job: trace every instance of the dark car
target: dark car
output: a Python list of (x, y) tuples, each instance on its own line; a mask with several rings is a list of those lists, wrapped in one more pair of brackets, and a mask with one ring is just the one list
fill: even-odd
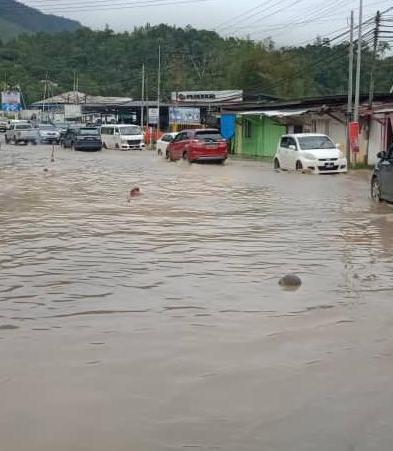
[(67, 130), (61, 141), (62, 147), (66, 148), (70, 148), (74, 150), (87, 151), (100, 151), (102, 148), (102, 142), (100, 132), (98, 128), (86, 127), (81, 127), (79, 128), (71, 128)]
[(393, 202), (393, 145), (388, 152), (382, 152), (378, 153), (378, 160), (375, 166), (372, 177), (371, 182), (371, 198), (377, 202), (384, 200), (391, 202)]

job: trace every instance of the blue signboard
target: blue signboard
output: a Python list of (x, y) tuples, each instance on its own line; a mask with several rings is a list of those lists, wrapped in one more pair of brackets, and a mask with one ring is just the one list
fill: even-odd
[(19, 112), (21, 109), (21, 99), (20, 92), (16, 91), (5, 91), (1, 93), (1, 100), (2, 110), (6, 112)]
[(236, 124), (236, 116), (231, 114), (223, 114), (221, 118), (221, 132), (222, 136), (226, 139), (231, 139), (233, 138), (235, 134)]

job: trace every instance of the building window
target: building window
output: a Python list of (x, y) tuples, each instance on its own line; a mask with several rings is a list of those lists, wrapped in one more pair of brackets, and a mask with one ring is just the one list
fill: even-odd
[(246, 120), (244, 126), (244, 134), (245, 138), (252, 138), (252, 122), (248, 120)]

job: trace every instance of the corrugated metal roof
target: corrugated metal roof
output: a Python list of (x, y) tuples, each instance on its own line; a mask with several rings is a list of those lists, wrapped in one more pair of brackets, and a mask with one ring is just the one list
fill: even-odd
[(65, 93), (36, 102), (32, 104), (33, 106), (53, 104), (88, 104), (105, 105), (122, 104), (130, 102), (134, 99), (125, 97), (117, 97), (95, 96), (89, 95), (82, 92), (75, 91), (71, 91)]

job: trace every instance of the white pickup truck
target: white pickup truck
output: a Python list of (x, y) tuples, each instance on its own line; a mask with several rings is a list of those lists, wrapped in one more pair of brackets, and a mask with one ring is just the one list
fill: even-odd
[(39, 138), (37, 129), (33, 128), (32, 124), (26, 123), (13, 123), (10, 127), (6, 132), (5, 137), (5, 143), (7, 144), (11, 142), (18, 144), (22, 143), (26, 144), (30, 143), (35, 145), (38, 141), (38, 137)]

